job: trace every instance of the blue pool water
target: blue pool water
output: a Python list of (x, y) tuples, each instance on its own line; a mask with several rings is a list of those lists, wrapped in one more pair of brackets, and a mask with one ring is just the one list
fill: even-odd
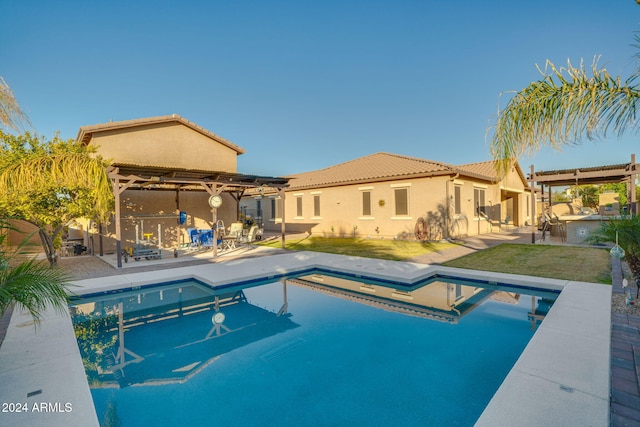
[(448, 280), (433, 280), (410, 288), (321, 274), (310, 275), (268, 283), (249, 283), (217, 291), (195, 281), (168, 284), (119, 293), (93, 296), (75, 302), (70, 308), (98, 416), (104, 424), (117, 418), (122, 426), (353, 425), (473, 425), (523, 350), (555, 298), (554, 293)]

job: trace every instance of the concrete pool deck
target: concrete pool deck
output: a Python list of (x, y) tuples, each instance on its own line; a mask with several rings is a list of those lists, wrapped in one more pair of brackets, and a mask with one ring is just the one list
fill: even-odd
[[(439, 273), (470, 279), (497, 281), (523, 286), (562, 290), (561, 294), (542, 324), (478, 421), (477, 425), (583, 425), (604, 426), (609, 424), (610, 390), (609, 380), (611, 307), (611, 286), (604, 285), (448, 268), (436, 265), (388, 261), (308, 252), (278, 252), (274, 255), (251, 258), (230, 258), (226, 261), (140, 272), (121, 272), (117, 275), (75, 281), (74, 292), (83, 294), (194, 277), (215, 286), (253, 278), (289, 273), (309, 268), (322, 267), (362, 275), (374, 275), (401, 281), (412, 281)], [(29, 315), (17, 311), (12, 318), (0, 351), (0, 403), (25, 403), (29, 413), (0, 413), (0, 425), (59, 426), (75, 425), (98, 426), (97, 420), (70, 319), (49, 312), (35, 334)], [(45, 410), (34, 412), (34, 406)]]

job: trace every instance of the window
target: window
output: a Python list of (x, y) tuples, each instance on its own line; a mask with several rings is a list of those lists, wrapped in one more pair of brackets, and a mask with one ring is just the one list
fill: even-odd
[(485, 190), (478, 188), (474, 188), (474, 208), (476, 217), (484, 216), (486, 215), (485, 198)]
[(365, 216), (371, 216), (371, 192), (369, 191), (363, 191), (362, 194), (362, 215)]
[(276, 198), (272, 199), (271, 200), (271, 219), (283, 218), (282, 217), (282, 199), (280, 198), (274, 199)]
[(296, 199), (296, 215), (297, 217), (301, 217), (303, 216), (302, 205), (302, 198), (301, 196), (297, 196)]
[(408, 210), (408, 188), (397, 188), (394, 190), (395, 202), (395, 215), (397, 216), (404, 215), (408, 215), (409, 211)]
[(320, 215), (320, 195), (314, 195), (314, 199), (313, 197), (314, 203), (314, 215), (315, 217), (319, 217)]
[(461, 186), (455, 184), (454, 189), (454, 214), (458, 214), (457, 215), (461, 214)]

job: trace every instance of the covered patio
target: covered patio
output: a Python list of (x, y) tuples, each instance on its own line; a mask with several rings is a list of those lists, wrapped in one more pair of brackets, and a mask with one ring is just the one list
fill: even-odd
[[(153, 167), (118, 164), (113, 164), (107, 171), (112, 184), (115, 201), (115, 211), (114, 215), (117, 267), (122, 268), (123, 249), (122, 244), (122, 208), (123, 194), (128, 191), (139, 190), (159, 192), (175, 192), (175, 206), (165, 207), (162, 212), (172, 212), (163, 216), (179, 219), (181, 214), (180, 194), (188, 192), (205, 192), (209, 197), (208, 201), (211, 212), (211, 221), (213, 233), (213, 242), (217, 242), (220, 230), (215, 226), (218, 222), (218, 209), (222, 207), (223, 200), (228, 200), (228, 197), (222, 198), (223, 193), (229, 196), (236, 202), (235, 219), (240, 219), (239, 201), (247, 189), (268, 188), (273, 190), (277, 193), (278, 197), (285, 198), (284, 190), (288, 185), (288, 178), (260, 176), (236, 173), (193, 170), (182, 168)], [(99, 232), (99, 254), (103, 256), (103, 234)], [(285, 223), (281, 222), (281, 238), (284, 246)], [(217, 245), (213, 244), (213, 257), (217, 256)], [(154, 217), (153, 213), (145, 213), (150, 217)], [(180, 241), (179, 233), (175, 240)], [(176, 228), (176, 232), (181, 233), (180, 229)], [(139, 216), (145, 216), (142, 212)]]
[[(109, 223), (98, 224), (92, 221), (87, 224), (81, 224), (71, 240), (80, 240), (96, 254), (114, 253), (118, 256), (117, 267), (121, 268), (123, 252), (137, 260), (161, 258), (163, 248), (175, 250), (191, 243), (195, 229), (199, 244), (202, 236), (206, 237), (205, 243), (212, 246), (215, 256), (218, 233), (224, 222), (231, 223), (242, 219), (238, 202), (247, 189), (272, 189), (275, 198), (285, 198), (284, 190), (288, 185), (288, 178), (242, 174), (237, 172), (237, 158), (246, 151), (232, 142), (176, 114), (104, 123), (80, 127), (76, 140), (94, 148), (97, 155), (111, 162), (107, 170), (115, 200), (115, 211)], [(251, 218), (259, 222), (261, 218)]]
[[(636, 166), (635, 154), (631, 154), (630, 163), (580, 168), (545, 171), (535, 171), (533, 164), (527, 178), (530, 183), (532, 194), (540, 194), (542, 201), (541, 212), (537, 212), (537, 204), (534, 197), (531, 208), (535, 216), (544, 218), (544, 214), (553, 221), (558, 221), (557, 226), (562, 228), (568, 243), (581, 243), (588, 235), (590, 230), (598, 226), (599, 222), (626, 213), (634, 215), (638, 213), (636, 190), (637, 171)], [(626, 206), (619, 206), (618, 212), (612, 210), (592, 212), (587, 209), (558, 215), (553, 209), (552, 196), (552, 188), (605, 183), (625, 183), (627, 188), (628, 202)], [(536, 221), (532, 221), (532, 243), (535, 243)]]

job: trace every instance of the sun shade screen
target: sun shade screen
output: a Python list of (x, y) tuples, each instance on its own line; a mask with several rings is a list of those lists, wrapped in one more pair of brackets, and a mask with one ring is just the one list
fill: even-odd
[(482, 212), (482, 214), (486, 214), (485, 205), (485, 190), (476, 188), (474, 190), (474, 203), (476, 210), (476, 216), (480, 216)]
[(365, 192), (362, 192), (362, 215), (365, 216), (370, 216), (371, 214), (371, 192), (367, 191), (363, 191)]
[(454, 206), (454, 213), (457, 214), (461, 214), (461, 187), (457, 185), (454, 188), (455, 197)]
[(401, 188), (399, 189), (395, 189), (395, 215), (408, 215), (408, 188)]
[(296, 198), (296, 214), (298, 217), (302, 217), (303, 216), (302, 205), (302, 198), (303, 197), (299, 196), (297, 197)]

